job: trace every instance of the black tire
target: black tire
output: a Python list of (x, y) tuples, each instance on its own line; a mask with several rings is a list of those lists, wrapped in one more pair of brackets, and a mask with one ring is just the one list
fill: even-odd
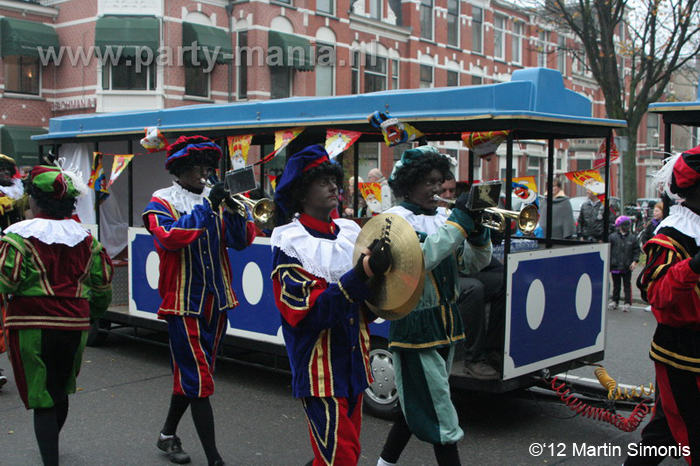
[(109, 335), (107, 332), (111, 326), (111, 322), (102, 319), (98, 319), (92, 323), (89, 331), (86, 344), (90, 347), (98, 347), (103, 345), (106, 341)]
[(400, 412), (398, 393), (396, 386), (395, 375), (393, 364), (393, 355), (388, 349), (388, 345), (385, 339), (376, 337), (371, 339), (370, 362), (370, 366), (374, 381), (365, 391), (364, 400), (364, 407), (366, 412), (381, 419), (394, 420), (399, 416)]

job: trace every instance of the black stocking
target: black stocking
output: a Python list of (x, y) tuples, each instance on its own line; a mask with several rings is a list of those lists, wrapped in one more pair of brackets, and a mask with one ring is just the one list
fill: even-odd
[(438, 466), (461, 466), (458, 448), (456, 442), (451, 444), (435, 444), (434, 447), (435, 456), (437, 461)]
[(178, 395), (172, 394), (170, 405), (167, 417), (161, 433), (164, 435), (175, 435), (177, 428), (182, 417), (187, 408), (190, 404), (190, 398), (183, 395)]
[(410, 439), (412, 434), (403, 414), (402, 412), (400, 417), (393, 425), (389, 433), (380, 457), (389, 463), (398, 463), (399, 458)]
[(195, 427), (205, 452), (209, 465), (213, 465), (215, 461), (222, 459), (216, 446), (214, 419), (212, 410), (209, 398), (192, 398), (190, 401), (191, 411)]
[(44, 466), (58, 466), (59, 448), (59, 429), (57, 419), (57, 410), (55, 406), (51, 408), (39, 408), (34, 410), (34, 428), (36, 437)]

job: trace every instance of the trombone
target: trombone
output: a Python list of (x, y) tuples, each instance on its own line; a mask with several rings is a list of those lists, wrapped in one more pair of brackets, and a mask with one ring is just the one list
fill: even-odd
[[(538, 220), (538, 210), (534, 205), (530, 204), (523, 208), (520, 212), (513, 211), (494, 207), (483, 209), (481, 218), (477, 222), (487, 228), (493, 229), (501, 232), (505, 231), (507, 219), (516, 220), (518, 228), (526, 235), (531, 234), (536, 228)], [(433, 195), (435, 200), (451, 204), (455, 204), (456, 200), (443, 198), (438, 195)]]

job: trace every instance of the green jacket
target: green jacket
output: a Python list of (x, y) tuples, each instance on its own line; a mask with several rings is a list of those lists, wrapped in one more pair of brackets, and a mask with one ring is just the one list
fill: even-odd
[(489, 230), (485, 228), (474, 229), (474, 224), (470, 216), (454, 208), (449, 218), (440, 213), (433, 214), (424, 212), (417, 206), (405, 202), (387, 212), (398, 214), (407, 220), (419, 234), (425, 262), (426, 276), (423, 293), (417, 306), (403, 319), (391, 322), (389, 336), (391, 348), (406, 350), (417, 350), (447, 346), (464, 339), (464, 329), (456, 303), (459, 294), (458, 283), (458, 272), (471, 273), (479, 271), (490, 263), (492, 250)]

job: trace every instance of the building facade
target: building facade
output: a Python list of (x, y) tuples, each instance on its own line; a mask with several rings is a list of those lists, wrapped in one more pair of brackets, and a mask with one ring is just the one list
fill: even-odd
[[(521, 8), (496, 0), (264, 0), (260, 1), (110, 0), (0, 0), (1, 56), (4, 72), (0, 78), (0, 135), (3, 153), (34, 160), (36, 148), (28, 136), (46, 131), (49, 118), (81, 113), (128, 111), (210, 103), (214, 104), (313, 95), (341, 95), (397, 89), (451, 86), (472, 86), (509, 81), (514, 70), (538, 66), (560, 70), (566, 86), (591, 100), (594, 117), (606, 117), (601, 93), (586, 66), (564, 50), (575, 44), (574, 38), (547, 28)], [(575, 141), (557, 146), (556, 172), (590, 168), (600, 141)], [(515, 176), (545, 176), (546, 143), (541, 141), (517, 141)], [(360, 148), (362, 158), (359, 176), (364, 177), (370, 168), (379, 167), (387, 176), (400, 151), (369, 143)], [(475, 178), (482, 179), (505, 177), (505, 164), (501, 156), (489, 161), (476, 161)], [(458, 158), (457, 179), (466, 179), (468, 157), (462, 143), (446, 142), (438, 146)]]

